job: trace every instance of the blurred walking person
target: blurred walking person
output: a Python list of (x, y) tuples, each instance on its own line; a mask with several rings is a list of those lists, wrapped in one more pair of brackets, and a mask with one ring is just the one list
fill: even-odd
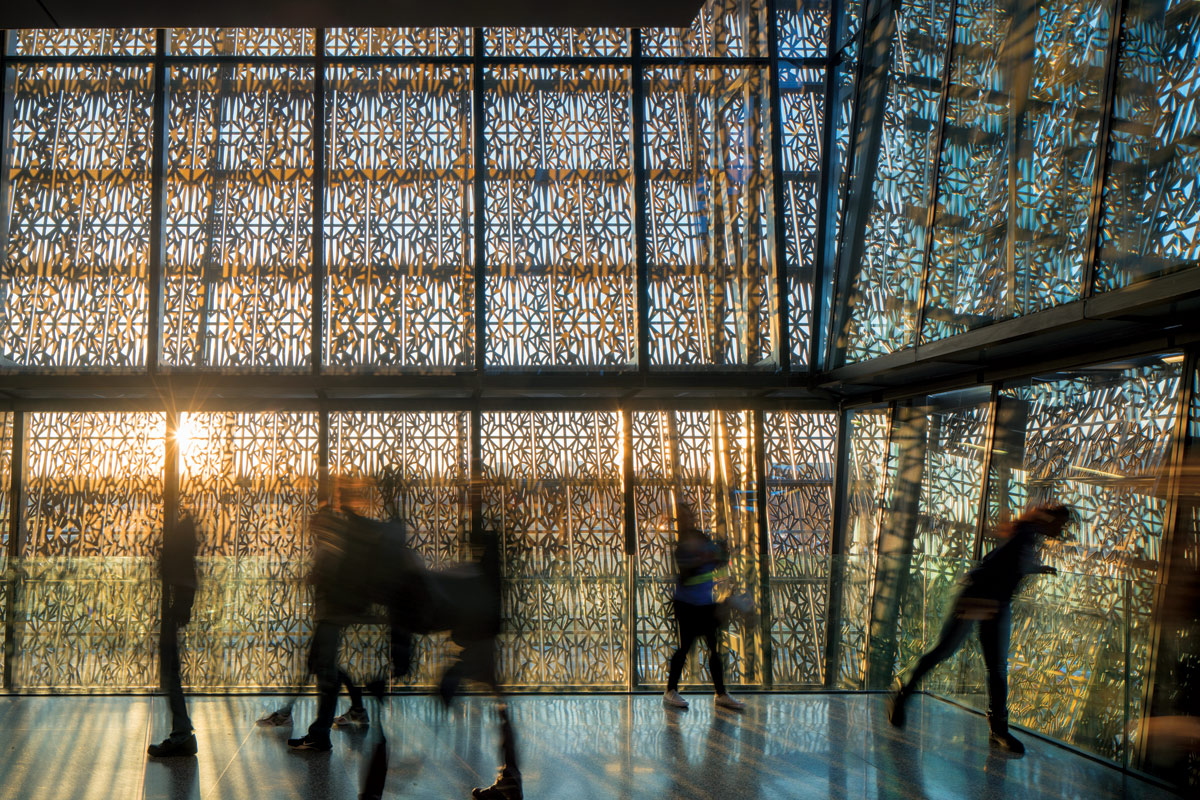
[(725, 548), (704, 534), (698, 527), (694, 514), (690, 508), (680, 505), (678, 512), (678, 539), (675, 551), (677, 579), (673, 600), (674, 611), (681, 643), (670, 660), (667, 690), (663, 697), (664, 708), (687, 710), (690, 704), (677, 692), (684, 665), (695, 640), (703, 638), (709, 651), (709, 667), (715, 691), (715, 703), (717, 707), (739, 711), (744, 710), (745, 704), (729, 695), (724, 684), (723, 662), (719, 649), (718, 635), (720, 626), (716, 596), (716, 572), (728, 564), (728, 555)]
[(198, 582), (196, 568), (197, 534), (194, 518), (188, 510), (181, 510), (174, 525), (166, 525), (160, 559), (159, 568), (162, 585), (162, 607), (160, 641), (160, 681), (167, 698), (172, 720), (172, 728), (169, 736), (160, 743), (148, 746), (148, 755), (158, 758), (196, 755), (197, 743), (182, 690), (178, 630), (189, 623)]
[(958, 650), (977, 623), (979, 637), (986, 669), (989, 705), (987, 714), (990, 728), (989, 743), (991, 747), (1017, 754), (1024, 754), (1024, 746), (1008, 731), (1007, 666), (1011, 619), (1011, 602), (1023, 578), (1033, 574), (1058, 574), (1054, 568), (1040, 565), (1038, 546), (1043, 538), (1060, 538), (1072, 514), (1070, 507), (1059, 503), (1029, 508), (1007, 527), (1007, 539), (991, 551), (963, 579), (963, 585), (934, 647), (922, 656), (907, 679), (887, 700), (888, 721), (900, 728), (905, 724), (907, 701), (927, 673)]

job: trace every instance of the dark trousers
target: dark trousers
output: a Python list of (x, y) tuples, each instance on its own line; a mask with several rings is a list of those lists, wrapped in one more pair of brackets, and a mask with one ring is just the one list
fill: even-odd
[(314, 632), (310, 660), (310, 667), (316, 676), (318, 693), (317, 716), (308, 729), (309, 736), (315, 739), (328, 739), (335, 714), (337, 696), (340, 682), (337, 658), (342, 627), (340, 624), (328, 621), (318, 621)]
[(670, 661), (668, 683), (668, 691), (677, 690), (684, 665), (694, 642), (701, 637), (705, 640), (709, 651), (709, 666), (715, 690), (719, 695), (726, 692), (723, 677), (723, 664), (718, 648), (718, 623), (715, 604), (698, 605), (674, 600), (675, 617), (679, 630), (680, 645), (673, 655)]
[(924, 676), (936, 666), (953, 655), (961, 646), (976, 624), (986, 669), (989, 703), (988, 716), (994, 729), (1007, 726), (1007, 663), (1011, 624), (1010, 604), (1002, 603), (993, 618), (982, 620), (965, 618), (962, 613), (964, 607), (961, 597), (944, 624), (938, 640), (934, 647), (922, 656), (900, 691), (904, 695), (911, 694)]
[(193, 729), (187, 709), (181, 682), (181, 663), (178, 636), (178, 629), (188, 622), (195, 590), (188, 587), (164, 585), (163, 609), (159, 645), (161, 688), (165, 691), (172, 718), (171, 738), (176, 739), (190, 735)]

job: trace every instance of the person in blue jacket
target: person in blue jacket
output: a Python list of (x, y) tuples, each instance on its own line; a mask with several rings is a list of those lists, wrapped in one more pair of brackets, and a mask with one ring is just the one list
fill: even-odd
[(964, 578), (963, 585), (934, 647), (922, 656), (908, 677), (888, 699), (888, 720), (897, 727), (904, 726), (906, 702), (926, 674), (957, 651), (976, 624), (986, 669), (989, 706), (990, 746), (1017, 754), (1024, 753), (1024, 746), (1008, 731), (1007, 684), (1007, 665), (1011, 618), (1011, 601), (1023, 579), (1032, 574), (1057, 574), (1055, 568), (1040, 565), (1037, 547), (1043, 538), (1059, 538), (1072, 515), (1070, 506), (1053, 504), (1029, 508), (1009, 526), (1007, 539), (991, 551)]
[(741, 711), (746, 705), (727, 693), (723, 678), (723, 663), (718, 647), (719, 622), (715, 595), (716, 571), (728, 565), (728, 555), (724, 548), (701, 531), (690, 508), (680, 505), (678, 512), (678, 539), (675, 552), (677, 579), (673, 601), (674, 611), (680, 635), (680, 645), (670, 660), (668, 685), (663, 697), (663, 706), (686, 711), (690, 704), (677, 692), (684, 664), (696, 639), (704, 638), (709, 652), (709, 666), (715, 690), (715, 702), (718, 707)]

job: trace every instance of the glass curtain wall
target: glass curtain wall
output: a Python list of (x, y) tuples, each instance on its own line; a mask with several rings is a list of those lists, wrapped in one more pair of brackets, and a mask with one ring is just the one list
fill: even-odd
[[(1180, 444), (1178, 418), (1184, 397), (1184, 354), (1167, 354), (1034, 376), (977, 390), (919, 398), (894, 407), (890, 421), (876, 409), (850, 412), (847, 548), (861, 530), (878, 539), (870, 612), (859, 623), (870, 628), (864, 684), (885, 688), (893, 676), (910, 669), (936, 636), (955, 593), (954, 581), (975, 561), (998, 544), (1001, 527), (1031, 504), (1058, 500), (1072, 505), (1080, 518), (1065, 541), (1045, 545), (1041, 559), (1059, 574), (1028, 578), (1014, 603), (1009, 672), (1012, 721), (1125, 764), (1139, 760), (1147, 697), (1151, 696), (1156, 596), (1164, 587), (1162, 547), (1175, 512), (1176, 474), (1169, 466)], [(930, 675), (924, 688), (981, 709), (986, 707), (984, 672), (978, 643), (972, 638), (962, 653)], [(884, 427), (890, 457), (884, 490), (879, 491), (880, 434), (871, 435), (867, 420)], [(878, 509), (871, 510), (871, 497), (881, 498)], [(842, 643), (843, 659), (853, 642)]]
[(860, 107), (851, 164), (871, 171), (854, 230), (842, 231), (841, 248), (859, 255), (843, 280), (832, 366), (856, 363), (1196, 266), (1199, 223), (1191, 178), (1195, 159), (1197, 42), (1194, 3), (1161, 4), (1110, 0), (1055, 0), (1051, 2), (980, 0), (883, 3), (876, 25), (885, 34), (884, 97), (879, 115)]
[[(6, 105), (0, 189), (7, 225), (0, 247), (0, 369), (388, 372), (777, 368), (787, 341), (792, 369), (807, 370), (818, 233), (833, 217), (817, 208), (823, 171), (831, 169), (826, 143), (830, 16), (828, 3), (708, 0), (689, 29), (339, 29), (18, 30), (5, 33)], [(769, 41), (786, 61), (773, 73)]]

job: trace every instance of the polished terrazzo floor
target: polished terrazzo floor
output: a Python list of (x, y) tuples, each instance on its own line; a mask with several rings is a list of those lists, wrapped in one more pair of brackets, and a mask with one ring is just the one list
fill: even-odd
[[(989, 753), (983, 718), (928, 696), (914, 699), (908, 728), (897, 732), (885, 722), (881, 696), (858, 694), (746, 694), (746, 714), (714, 710), (709, 695), (689, 695), (694, 707), (685, 713), (664, 711), (656, 695), (517, 696), (512, 700), (527, 797), (545, 800), (601, 798), (694, 799), (860, 798), (1169, 798), (1175, 795), (1045, 741), (1024, 735), (1029, 752), (1020, 760)], [(163, 700), (151, 697), (0, 697), (0, 798), (142, 799), (231, 798), (324, 800), (357, 798), (362, 771), (381, 728), (387, 734), (390, 756), (385, 797), (468, 799), (471, 786), (491, 783), (497, 761), (497, 738), (489, 699), (469, 696), (447, 714), (431, 696), (393, 697), (382, 711), (371, 701), (372, 725), (368, 730), (334, 731), (334, 752), (327, 754), (288, 752), (285, 742), (292, 730), (256, 728), (254, 719), (273, 705), (275, 697), (190, 697), (200, 750), (198, 757), (157, 761), (145, 757), (146, 745), (163, 737), (167, 724)], [(310, 719), (315, 703), (306, 697), (296, 705), (297, 732)]]

